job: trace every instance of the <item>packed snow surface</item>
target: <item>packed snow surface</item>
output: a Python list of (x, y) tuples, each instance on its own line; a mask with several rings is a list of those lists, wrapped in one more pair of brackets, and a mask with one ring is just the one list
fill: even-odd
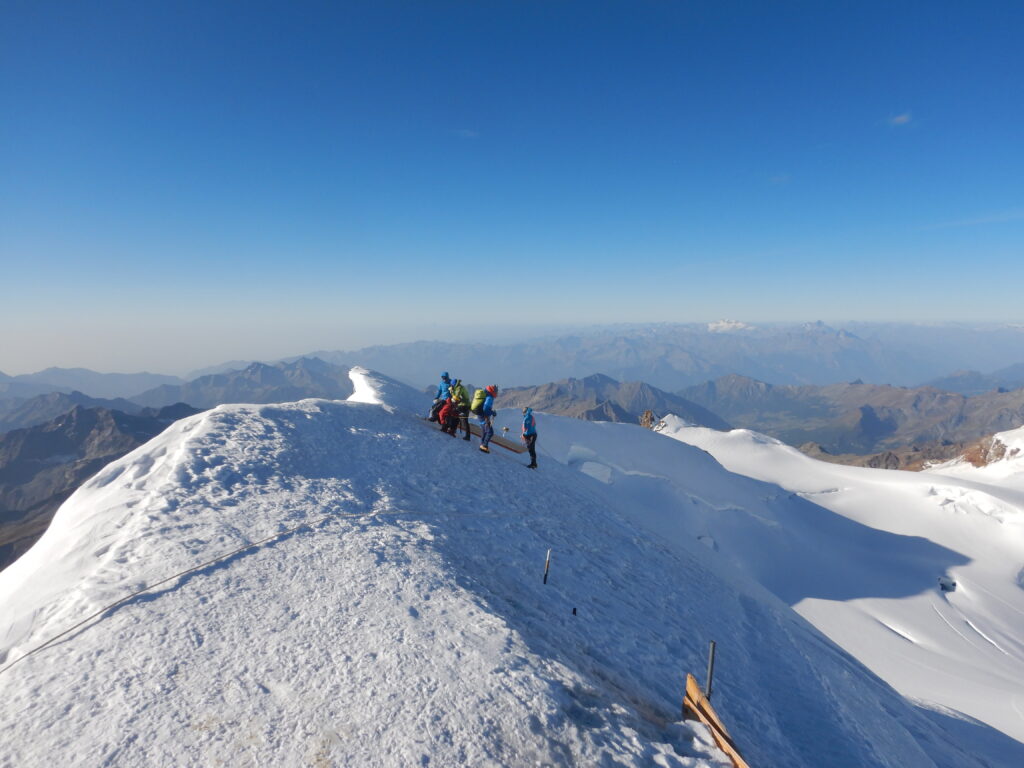
[[(440, 433), (393, 402), (416, 397), (385, 377), (354, 371), (355, 397), (378, 403), (311, 400), (271, 406), (223, 406), (177, 423), (154, 440), (104, 469), (66, 501), (38, 545), (0, 574), (0, 700), (4, 728), (0, 765), (187, 765), (532, 766), (541, 765), (728, 766), (703, 727), (680, 721), (680, 698), (686, 671), (702, 676), (708, 639), (719, 645), (714, 702), (752, 766), (863, 767), (979, 766), (988, 764), (933, 716), (910, 703), (790, 609), (794, 597), (873, 595), (876, 581), (797, 585), (813, 569), (799, 564), (775, 583), (763, 561), (739, 567), (731, 542), (753, 539), (751, 518), (765, 537), (799, 516), (781, 489), (733, 475), (700, 450), (636, 427), (541, 417), (542, 467), (525, 470), (521, 456), (495, 450), (490, 456)], [(302, 524), (309, 524), (131, 598), (33, 655), (43, 642), (136, 590)], [(817, 542), (797, 536), (790, 544), (794, 559)], [(925, 563), (944, 557), (938, 546), (918, 553)], [(544, 555), (553, 550), (550, 580), (542, 584)], [(833, 535), (854, 526), (833, 515)]]
[[(736, 558), (770, 589), (795, 607), (797, 611), (902, 693), (926, 707), (989, 724), (1020, 742), (1024, 739), (1024, 462), (1012, 459), (978, 469), (968, 465), (919, 473), (842, 466), (815, 460), (774, 439), (744, 429), (725, 433), (689, 426), (669, 416), (660, 432), (707, 451), (729, 470), (782, 487), (794, 495), (790, 517), (766, 516), (758, 538), (748, 537), (759, 527), (747, 525), (739, 538), (735, 530), (723, 531), (720, 518), (709, 522), (711, 533), (728, 557)], [(1024, 429), (1004, 434), (1008, 443), (1024, 442)], [(1024, 749), (1010, 749), (1020, 764), (1024, 764)], [(759, 555), (773, 561), (762, 568)]]

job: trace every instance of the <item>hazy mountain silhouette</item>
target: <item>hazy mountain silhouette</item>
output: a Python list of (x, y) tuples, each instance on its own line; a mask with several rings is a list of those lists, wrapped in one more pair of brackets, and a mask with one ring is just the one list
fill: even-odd
[(48, 384), (29, 381), (23, 381), (9, 377), (0, 381), (0, 400), (7, 401), (19, 401), (56, 391), (65, 392), (67, 389)]
[(697, 425), (720, 429), (731, 428), (724, 420), (700, 405), (641, 382), (619, 382), (603, 374), (594, 374), (581, 379), (572, 378), (533, 387), (502, 389), (498, 402), (499, 407), (518, 407), (529, 406), (540, 411), (590, 420), (638, 423), (643, 412), (650, 409), (658, 419), (671, 413)]
[(242, 370), (259, 361), (249, 360), (232, 360), (220, 364), (209, 366), (191, 371), (184, 377), (185, 381), (191, 381), (205, 376)]
[(64, 368), (53, 367), (31, 374), (24, 374), (12, 378), (14, 382), (42, 387), (46, 392), (57, 391), (69, 392), (78, 391), (96, 398), (124, 398), (154, 387), (166, 384), (180, 384), (183, 380), (175, 376), (147, 373), (99, 373), (85, 368)]
[(27, 399), (13, 398), (0, 400), (0, 433), (47, 422), (77, 406), (89, 408), (96, 407), (119, 410), (126, 413), (135, 414), (141, 410), (140, 406), (122, 398), (114, 399), (94, 398), (77, 391), (71, 393), (53, 392)]
[(916, 326), (909, 324), (854, 324), (838, 329), (821, 323), (758, 325), (721, 322), (706, 324), (654, 324), (585, 329), (577, 333), (502, 344), (478, 343), (464, 338), (370, 347), (353, 351), (325, 351), (310, 353), (332, 363), (357, 364), (384, 372), (419, 388), (435, 379), (441, 370), (448, 370), (466, 380), (495, 382), (507, 386), (529, 386), (538, 382), (572, 377), (581, 378), (599, 370), (620, 381), (645, 381), (668, 392), (733, 373), (782, 384), (828, 384), (860, 378), (871, 382), (913, 385), (945, 374), (955, 367), (989, 369), (1024, 357), (1024, 329), (1011, 326)]
[(1015, 389), (1024, 388), (1024, 363), (1019, 363), (996, 371), (990, 374), (985, 374), (971, 370), (965, 370), (957, 371), (947, 376), (931, 380), (926, 385), (940, 389), (970, 396), (1001, 389), (1009, 391)]
[(312, 397), (335, 399), (346, 399), (354, 390), (346, 368), (335, 366), (316, 358), (301, 358), (292, 362), (275, 364), (253, 363), (242, 370), (208, 375), (182, 385), (164, 385), (130, 398), (134, 402), (144, 406), (159, 407), (177, 402), (185, 402), (199, 408), (208, 408), (225, 403), (262, 403), (287, 402)]

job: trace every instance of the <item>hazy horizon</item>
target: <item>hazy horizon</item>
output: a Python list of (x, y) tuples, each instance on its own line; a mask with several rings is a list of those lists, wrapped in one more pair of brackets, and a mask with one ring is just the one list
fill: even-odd
[[(449, 342), (516, 344), (547, 338), (609, 331), (668, 326), (706, 326), (720, 321), (737, 322), (763, 328), (787, 328), (822, 322), (830, 328), (857, 333), (857, 325), (872, 328), (903, 326), (907, 328), (935, 328), (991, 330), (1024, 328), (1024, 323), (995, 323), (958, 320), (924, 322), (853, 320), (830, 321), (817, 319), (789, 321), (747, 320), (735, 318), (718, 318), (714, 320), (686, 321), (664, 321), (522, 326), (488, 326), (468, 335), (443, 335), (431, 336), (395, 330), (392, 337), (378, 336), (364, 344), (312, 344), (293, 339), (283, 341), (275, 348), (263, 347), (261, 354), (242, 354), (239, 347), (225, 346), (223, 356), (203, 355), (185, 347), (180, 347), (179, 364), (160, 366), (145, 364), (145, 360), (167, 360), (171, 357), (159, 349), (145, 350), (134, 349), (134, 356), (125, 356), (126, 349), (114, 348), (107, 364), (102, 357), (84, 357), (73, 353), (62, 359), (49, 361), (42, 364), (13, 365), (6, 346), (0, 363), (0, 372), (9, 376), (32, 374), (51, 368), (82, 368), (101, 373), (136, 373), (143, 372), (184, 377), (193, 372), (235, 361), (256, 361), (269, 362), (321, 352), (353, 352), (369, 347), (414, 343)], [(1007, 359), (1006, 366), (1024, 361), (1024, 336), (1022, 336), (1021, 359)], [(465, 333), (465, 327), (447, 327), (447, 333)], [(43, 359), (39, 349), (32, 349), (33, 356)], [(132, 360), (141, 361), (133, 365)]]

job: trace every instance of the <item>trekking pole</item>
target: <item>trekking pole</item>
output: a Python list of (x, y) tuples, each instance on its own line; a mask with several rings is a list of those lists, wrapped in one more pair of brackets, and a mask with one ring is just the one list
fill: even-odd
[(550, 567), (551, 551), (550, 547), (547, 551), (545, 565), (543, 580), (543, 583), (546, 584), (548, 580), (549, 570)]

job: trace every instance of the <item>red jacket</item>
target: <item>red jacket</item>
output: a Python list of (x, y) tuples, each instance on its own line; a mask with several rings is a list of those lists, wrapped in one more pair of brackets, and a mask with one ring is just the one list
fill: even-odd
[(455, 415), (455, 407), (450, 397), (446, 400), (439, 413), (439, 420), (443, 425), (451, 416)]

